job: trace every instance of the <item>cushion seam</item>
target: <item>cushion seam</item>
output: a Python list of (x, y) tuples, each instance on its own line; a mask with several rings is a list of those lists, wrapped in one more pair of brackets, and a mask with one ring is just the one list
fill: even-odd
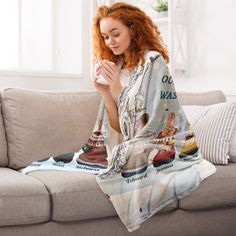
[(5, 198), (9, 198), (22, 197), (26, 197), (24, 198), (29, 197), (38, 197), (49, 196), (49, 194), (42, 194), (38, 195), (26, 195), (18, 196), (20, 195), (12, 196), (0, 196), (0, 199)]
[(97, 189), (93, 189), (95, 190), (89, 190), (77, 191), (63, 192), (50, 192), (51, 195), (61, 195), (65, 194), (78, 193), (90, 192), (97, 191)]
[(25, 219), (43, 219), (47, 218), (48, 220), (49, 216), (47, 215), (44, 216), (36, 216), (22, 217), (22, 216), (16, 217), (11, 217), (11, 216), (8, 218), (1, 218), (0, 216), (0, 219), (4, 221), (5, 219), (5, 221), (14, 220), (18, 220), (19, 218), (20, 217), (21, 220), (22, 218)]
[[(236, 201), (234, 198), (232, 202), (232, 199), (228, 199), (226, 200), (222, 200), (218, 201), (214, 200), (216, 201), (210, 201), (203, 203), (197, 205), (200, 206), (205, 206), (209, 204), (210, 203), (218, 203), (227, 202), (231, 201), (230, 204), (235, 203), (236, 203)], [(181, 206), (181, 203), (180, 204)]]

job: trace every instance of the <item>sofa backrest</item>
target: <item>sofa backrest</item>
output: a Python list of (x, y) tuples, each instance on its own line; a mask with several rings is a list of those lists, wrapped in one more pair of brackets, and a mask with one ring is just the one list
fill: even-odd
[[(38, 91), (11, 88), (2, 90), (1, 94), (2, 112), (5, 129), (2, 124), (2, 118), (0, 115), (0, 166), (7, 165), (7, 153), (9, 160), (9, 167), (16, 169), (22, 168), (28, 165), (33, 161), (70, 152), (74, 152), (78, 151), (87, 139), (93, 130), (93, 126), (97, 116), (98, 107), (101, 99), (97, 92), (91, 91)], [(177, 93), (181, 105), (192, 104), (206, 105), (225, 101), (225, 97), (221, 91), (212, 91), (214, 92), (192, 93)], [(6, 150), (7, 146), (8, 152)]]
[(3, 121), (1, 109), (1, 102), (0, 104), (0, 166), (3, 167), (8, 165), (7, 149), (7, 145), (5, 131)]
[(198, 92), (178, 92), (178, 100), (181, 105), (199, 105), (203, 106), (220, 103), (222, 102), (226, 102), (226, 97), (221, 90), (213, 90), (212, 91)]
[(95, 123), (98, 107), (101, 99), (97, 92), (53, 91), (37, 91), (9, 88), (11, 89), (5, 89), (1, 92), (2, 108), (2, 113), (5, 127), (8, 146), (9, 167), (16, 169), (23, 168), (33, 161), (65, 153), (78, 151), (87, 139), (93, 129), (94, 121)]

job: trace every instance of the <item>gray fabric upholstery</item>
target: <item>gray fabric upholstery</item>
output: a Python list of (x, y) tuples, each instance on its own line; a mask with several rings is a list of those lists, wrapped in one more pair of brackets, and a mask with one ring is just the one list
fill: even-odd
[[(41, 180), (45, 184), (47, 188), (50, 192), (53, 206), (52, 213), (52, 219), (56, 221), (70, 221), (87, 219), (104, 217), (113, 216), (117, 215), (110, 201), (104, 194), (101, 190), (96, 182), (95, 176), (93, 175), (71, 172), (55, 171), (37, 171), (29, 173), (29, 175)], [(162, 209), (162, 212), (171, 211), (177, 208), (177, 203), (174, 203)]]
[(226, 98), (222, 91), (218, 90), (213, 91), (195, 92), (178, 92), (178, 99), (180, 104), (183, 105), (209, 105), (224, 102), (226, 101)]
[(43, 236), (41, 235), (50, 236), (122, 236), (197, 236), (235, 236), (235, 222), (236, 208), (222, 208), (222, 209), (202, 211), (193, 211), (195, 212), (179, 210), (172, 212), (157, 214), (150, 218), (145, 222), (143, 223), (139, 229), (131, 233), (127, 231), (118, 217), (112, 217), (70, 222), (51, 222), (40, 224), (5, 227), (0, 227), (0, 235), (7, 236)]
[[(111, 203), (104, 195), (96, 183), (95, 176), (91, 175), (71, 172), (49, 171), (36, 171), (28, 174), (34, 177), (41, 180), (47, 187), (50, 192), (53, 205), (52, 219), (56, 221), (64, 221), (79, 220), (103, 217), (113, 216), (117, 215)], [(198, 210), (220, 208), (230, 206), (236, 206), (236, 171), (235, 173), (236, 163), (225, 166), (217, 166), (217, 172), (213, 175), (203, 181), (197, 189), (179, 201), (179, 208), (186, 210)], [(168, 206), (161, 210), (163, 212), (171, 211), (177, 208), (177, 203)]]
[(87, 139), (93, 128), (97, 113), (98, 105), (101, 97), (95, 92), (56, 92), (54, 91), (46, 92), (16, 89), (6, 89), (2, 91), (2, 108), (8, 144), (9, 167), (16, 169), (24, 167), (36, 160), (69, 152), (75, 152), (79, 150), (81, 146)]
[[(179, 208), (186, 210), (201, 210), (215, 208), (229, 207), (232, 206), (236, 207), (236, 163), (231, 163), (225, 166), (216, 165), (217, 170), (214, 174), (203, 181), (197, 189), (179, 201)], [(235, 219), (236, 221), (236, 216)]]
[(0, 167), (0, 226), (16, 225), (27, 224), (31, 224), (45, 222), (50, 219), (50, 202), (49, 195), (44, 185), (38, 180), (29, 176), (24, 175), (14, 170), (8, 168)]
[(5, 131), (3, 121), (1, 109), (1, 102), (0, 104), (0, 167), (3, 167), (8, 165), (7, 149), (7, 145)]
[[(95, 181), (95, 176), (78, 173), (54, 171), (43, 171), (33, 172), (25, 176), (9, 168), (0, 167), (0, 235), (9, 236), (39, 236), (43, 235), (50, 236), (75, 236), (103, 236), (107, 235), (164, 236), (220, 236), (224, 235), (235, 236), (236, 204), (236, 163), (225, 166), (217, 166), (217, 172), (208, 178), (193, 192), (175, 204), (171, 204), (143, 223), (140, 228), (132, 233), (128, 232), (118, 217), (111, 203), (102, 192)], [(49, 156), (78, 150), (88, 137), (93, 127), (97, 112), (100, 96), (94, 92), (71, 92), (35, 91), (15, 89), (6, 89), (1, 93), (2, 99), (2, 109), (4, 124), (0, 114), (0, 165), (7, 165), (7, 144), (10, 161), (10, 166), (17, 169), (25, 166), (35, 160)], [(193, 104), (206, 105), (225, 101), (225, 96), (219, 91), (198, 93), (178, 93), (180, 104)]]

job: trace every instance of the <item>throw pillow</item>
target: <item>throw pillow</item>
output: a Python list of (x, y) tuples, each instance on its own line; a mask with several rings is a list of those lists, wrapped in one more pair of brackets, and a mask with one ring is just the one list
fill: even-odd
[[(236, 162), (236, 124), (233, 131), (233, 133), (230, 145), (230, 154), (229, 152), (230, 157), (229, 161), (232, 162)], [(236, 123), (236, 118), (234, 122)]]
[(230, 151), (230, 143), (232, 143), (233, 130), (236, 128), (236, 102), (225, 102), (227, 103), (222, 103), (206, 106), (188, 105), (182, 106), (187, 118), (191, 125), (195, 133), (200, 152), (202, 153), (204, 158), (211, 162), (215, 164), (227, 164), (228, 162)]

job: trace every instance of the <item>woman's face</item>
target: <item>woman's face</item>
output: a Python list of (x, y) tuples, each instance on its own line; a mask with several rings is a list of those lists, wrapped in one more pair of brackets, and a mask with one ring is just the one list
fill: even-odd
[(129, 28), (120, 21), (114, 19), (110, 17), (109, 17), (102, 19), (100, 22), (100, 31), (106, 45), (106, 46), (112, 50), (113, 54), (118, 55), (124, 54), (128, 52), (127, 51), (130, 45), (131, 41), (131, 33)]

